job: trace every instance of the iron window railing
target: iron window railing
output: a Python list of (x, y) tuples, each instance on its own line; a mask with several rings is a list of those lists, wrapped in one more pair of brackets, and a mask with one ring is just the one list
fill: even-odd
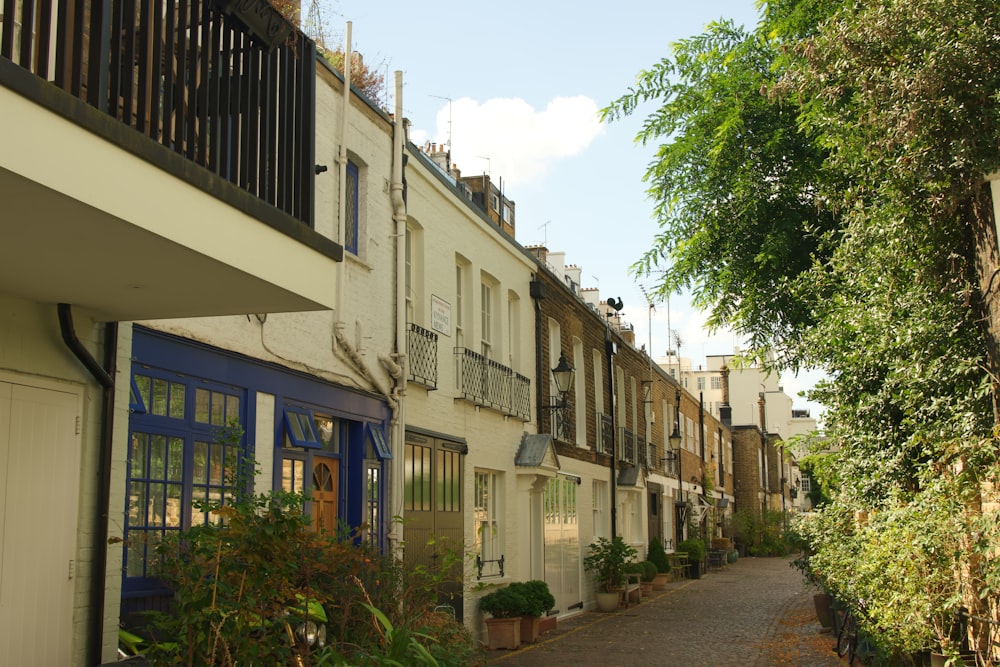
[(511, 369), (468, 348), (455, 348), (459, 370), (458, 375), (459, 391), (464, 398), (478, 405), (493, 408), (527, 422), (530, 418), (530, 381), (526, 377), (515, 372)]
[(295, 30), (266, 0), (245, 0), (235, 3), (218, 0), (4, 0), (0, 25), (0, 60), (7, 60), (87, 103), (163, 146), (307, 224), (313, 224), (316, 48), (311, 40)]
[(633, 464), (636, 462), (635, 439), (635, 434), (631, 431), (623, 427), (621, 429), (621, 450), (619, 453), (619, 459)]
[(599, 416), (600, 423), (598, 447), (598, 452), (610, 455), (614, 452), (614, 430), (611, 416), (603, 414)]
[(432, 389), (437, 389), (438, 373), (438, 334), (410, 322), (407, 341), (409, 380), (422, 384)]
[[(574, 439), (574, 424), (571, 417), (572, 413), (568, 401), (565, 406), (550, 409), (550, 415), (552, 434), (553, 438), (566, 442), (572, 442)], [(563, 395), (550, 396), (550, 406), (559, 406), (563, 400)]]

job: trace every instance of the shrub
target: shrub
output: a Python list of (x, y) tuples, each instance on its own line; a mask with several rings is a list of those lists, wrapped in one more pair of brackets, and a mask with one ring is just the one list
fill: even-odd
[(525, 595), (523, 590), (511, 584), (511, 585), (496, 589), (480, 598), (479, 603), (479, 609), (495, 618), (511, 618), (523, 616), (536, 615), (532, 613), (535, 606)]
[[(390, 554), (382, 554), (352, 531), (344, 530), (337, 534), (311, 531), (302, 510), (302, 496), (278, 491), (257, 495), (243, 491), (248, 469), (230, 476), (237, 493), (226, 506), (206, 506), (210, 516), (221, 521), (178, 532), (157, 545), (159, 578), (174, 592), (172, 611), (152, 613), (153, 628), (159, 637), (172, 640), (172, 645), (155, 644), (146, 656), (149, 664), (193, 665), (296, 664), (305, 667), (318, 664), (367, 664), (401, 653), (424, 654), (427, 647), (435, 655), (461, 655), (459, 662), (439, 663), (458, 666), (477, 664), (473, 640), (455, 619), (428, 618), (444, 577), (418, 568), (407, 569)], [(328, 647), (319, 653), (292, 645), (287, 632), (304, 619), (307, 605), (321, 604), (326, 621)], [(239, 431), (222, 431), (221, 438), (240, 437)], [(456, 554), (447, 554), (445, 560), (458, 559)]]
[(690, 539), (679, 542), (677, 546), (677, 551), (688, 553), (688, 562), (693, 563), (699, 563), (705, 558), (705, 544), (700, 540), (694, 539)]
[(654, 564), (659, 573), (668, 573), (671, 569), (671, 565), (663, 545), (662, 541), (654, 537), (650, 541), (649, 547), (647, 553), (647, 559)]
[(539, 617), (543, 615), (555, 606), (555, 599), (552, 595), (546, 582), (541, 580), (530, 580), (525, 582), (514, 582), (508, 587), (513, 588), (522, 594), (527, 600), (530, 606), (530, 616)]

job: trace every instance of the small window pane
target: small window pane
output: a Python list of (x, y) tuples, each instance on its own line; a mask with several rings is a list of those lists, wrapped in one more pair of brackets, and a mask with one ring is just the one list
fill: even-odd
[(165, 436), (159, 435), (152, 435), (150, 439), (150, 452), (149, 479), (163, 480), (165, 476), (166, 442)]
[(183, 441), (181, 438), (173, 437), (169, 439), (168, 465), (166, 477), (168, 481), (182, 481), (183, 469)]
[(210, 474), (209, 483), (215, 485), (221, 485), (223, 481), (223, 446), (218, 443), (211, 443), (210, 466)]
[(208, 481), (208, 443), (195, 441), (194, 446), (194, 452), (193, 473), (192, 478), (194, 484), (205, 485)]
[(200, 388), (196, 389), (195, 410), (195, 420), (200, 423), (209, 423), (210, 397), (209, 391), (205, 389)]
[(184, 419), (184, 414), (186, 388), (183, 384), (175, 383), (170, 383), (170, 395), (169, 416), (173, 418)]
[(179, 528), (181, 526), (182, 510), (182, 486), (179, 484), (167, 484), (165, 523), (167, 527)]
[(216, 392), (211, 392), (211, 425), (221, 426), (225, 425), (225, 408), (224, 395)]
[(127, 576), (132, 577), (139, 577), (144, 576), (145, 566), (145, 545), (144, 534), (138, 533), (130, 538), (127, 547)]
[(239, 419), (240, 413), (240, 399), (238, 396), (230, 395), (225, 395), (226, 409), (225, 408), (226, 415), (226, 420)]
[(146, 459), (148, 444), (148, 435), (144, 433), (133, 433), (130, 472), (131, 477), (136, 478), (146, 478)]
[(147, 508), (146, 499), (146, 484), (143, 482), (133, 482), (129, 484), (129, 500), (128, 523), (129, 527), (144, 527), (146, 524), (145, 512)]
[(150, 410), (152, 415), (167, 416), (168, 385), (167, 381), (154, 377), (152, 387), (152, 398)]
[(163, 509), (165, 500), (164, 485), (153, 483), (149, 485), (149, 506), (148, 525), (151, 527), (164, 526), (164, 511)]

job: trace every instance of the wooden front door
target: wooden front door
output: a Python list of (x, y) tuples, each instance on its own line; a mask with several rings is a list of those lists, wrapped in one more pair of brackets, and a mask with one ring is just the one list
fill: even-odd
[(313, 485), (311, 498), (312, 506), (312, 524), (313, 530), (323, 530), (329, 532), (336, 532), (338, 522), (338, 499), (339, 459), (316, 456), (314, 460), (312, 473)]

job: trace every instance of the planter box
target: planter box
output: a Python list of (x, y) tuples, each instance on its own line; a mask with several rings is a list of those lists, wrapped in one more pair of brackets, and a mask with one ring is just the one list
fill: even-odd
[(557, 616), (553, 615), (551, 616), (546, 616), (541, 618), (539, 622), (539, 630), (541, 634), (555, 630), (557, 626)]
[(658, 573), (654, 579), (652, 583), (652, 589), (655, 591), (659, 591), (666, 590), (668, 582), (670, 581), (670, 572), (666, 573)]
[[(962, 658), (951, 664), (955, 667), (974, 667), (977, 665), (975, 654), (962, 654)], [(948, 658), (943, 654), (932, 652), (930, 656), (930, 663), (931, 667), (945, 667)]]
[(520, 648), (521, 642), (520, 632), (521, 628), (521, 617), (515, 617), (513, 618), (487, 618), (485, 621), (488, 633), (488, 644), (490, 650), (511, 649), (515, 649)]
[(537, 641), (541, 633), (540, 626), (540, 618), (532, 616), (522, 616), (520, 619), (520, 641), (526, 643), (533, 643)]

